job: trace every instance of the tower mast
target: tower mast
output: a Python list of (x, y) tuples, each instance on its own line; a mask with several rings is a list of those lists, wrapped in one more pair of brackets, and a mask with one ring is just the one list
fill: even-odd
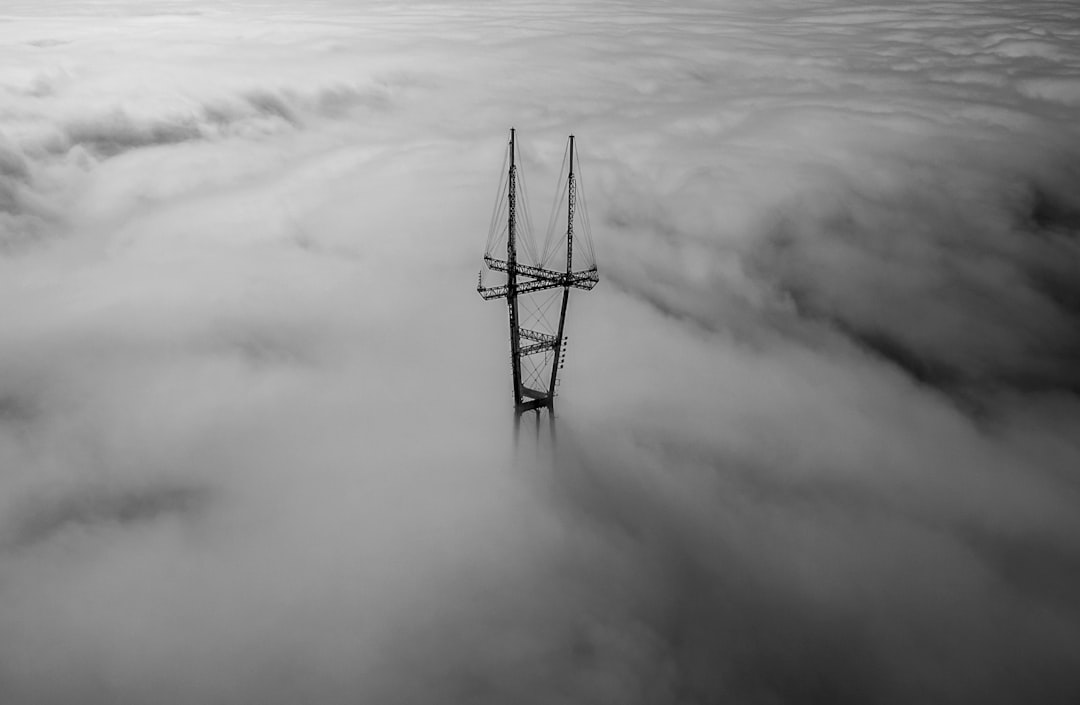
[[(566, 281), (569, 282), (572, 271), (573, 245), (573, 231), (576, 189), (574, 170), (574, 135), (569, 135), (569, 163), (567, 187), (567, 201), (568, 205), (567, 232)], [(562, 353), (564, 338), (564, 327), (568, 303), (569, 291), (569, 283), (564, 283), (558, 327), (555, 343), (554, 354), (549, 387), (553, 397), (556, 389), (558, 373), (563, 363)]]
[(516, 143), (516, 129), (511, 127), (509, 151), (508, 199), (507, 280), (507, 297), (511, 342), (511, 358), (515, 409), (519, 411), (522, 403), (522, 390), (520, 356), (520, 331), (518, 323), (519, 314), (518, 307), (516, 235), (516, 165), (515, 161)]

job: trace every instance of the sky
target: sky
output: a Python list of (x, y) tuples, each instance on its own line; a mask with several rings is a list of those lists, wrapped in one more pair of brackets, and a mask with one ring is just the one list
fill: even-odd
[[(1080, 700), (1080, 115), (1080, 6), (1049, 0), (855, 2), (764, 0), (405, 2), (246, 0), (2, 0), (0, 33), (0, 702), (18, 704), (378, 703), (1074, 703)], [(476, 296), (475, 285), (510, 126), (516, 126), (534, 214), (547, 217), (567, 134), (575, 133), (601, 284), (571, 297), (555, 447), (514, 446), (505, 308)]]

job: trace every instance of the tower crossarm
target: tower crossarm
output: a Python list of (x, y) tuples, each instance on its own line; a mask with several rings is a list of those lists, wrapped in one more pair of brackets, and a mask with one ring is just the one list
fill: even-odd
[(554, 344), (557, 340), (556, 336), (538, 331), (524, 328), (519, 328), (519, 333), (521, 337), (540, 343), (550, 344)]
[[(586, 290), (591, 290), (599, 281), (598, 271), (595, 267), (588, 270), (583, 270), (569, 274), (555, 272), (555, 278), (538, 278), (523, 282), (519, 281), (516, 285), (517, 292), (521, 294), (565, 286)], [(477, 290), (485, 300), (507, 297), (509, 291), (509, 285), (504, 285), (492, 287), (484, 287), (478, 283)], [(520, 264), (517, 271), (521, 270)]]
[[(562, 272), (523, 264), (519, 262), (515, 266), (515, 272), (520, 276), (527, 276), (548, 281), (555, 282), (566, 275)], [(496, 259), (488, 255), (483, 258), (488, 267), (493, 270), (509, 273), (510, 267), (507, 261)]]
[(521, 338), (527, 339), (533, 341), (533, 344), (519, 348), (522, 356), (530, 355), (548, 350), (553, 350), (556, 348), (557, 336), (525, 328), (519, 328), (519, 334)]
[(549, 342), (541, 342), (521, 347), (519, 353), (522, 356), (526, 356), (550, 350), (554, 350), (556, 346), (554, 341)]

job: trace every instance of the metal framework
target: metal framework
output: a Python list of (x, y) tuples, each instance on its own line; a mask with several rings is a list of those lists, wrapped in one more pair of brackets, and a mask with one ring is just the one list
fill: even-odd
[[(558, 380), (558, 374), (564, 362), (565, 350), (564, 328), (570, 288), (590, 290), (599, 282), (596, 266), (573, 271), (575, 211), (578, 197), (575, 170), (575, 147), (573, 134), (569, 138), (569, 163), (566, 198), (567, 206), (565, 271), (520, 262), (518, 255), (518, 187), (516, 131), (511, 127), (509, 147), (509, 171), (507, 177), (507, 235), (505, 259), (498, 259), (489, 252), (483, 259), (487, 269), (506, 274), (506, 284), (487, 287), (479, 280), (477, 290), (484, 300), (507, 299), (510, 334), (510, 351), (515, 411), (518, 419), (524, 412), (546, 408), (552, 411)], [(557, 331), (553, 334), (524, 327), (521, 323), (520, 308), (523, 296), (562, 287)], [(536, 376), (530, 384), (523, 381), (523, 362), (531, 356), (552, 353), (550, 375)]]

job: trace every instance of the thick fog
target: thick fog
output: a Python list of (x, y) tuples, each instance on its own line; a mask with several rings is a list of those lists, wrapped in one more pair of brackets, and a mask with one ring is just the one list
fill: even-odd
[[(6, 704), (581, 703), (1078, 703), (1080, 693), (1080, 6), (1064, 1), (854, 3), (738, 0), (486, 2), (4, 0), (0, 7), (0, 701)], [(505, 306), (478, 298), (474, 288), (510, 126), (517, 126), (534, 214), (547, 216), (567, 134), (576, 133), (602, 283), (571, 298), (555, 451), (514, 445)]]

